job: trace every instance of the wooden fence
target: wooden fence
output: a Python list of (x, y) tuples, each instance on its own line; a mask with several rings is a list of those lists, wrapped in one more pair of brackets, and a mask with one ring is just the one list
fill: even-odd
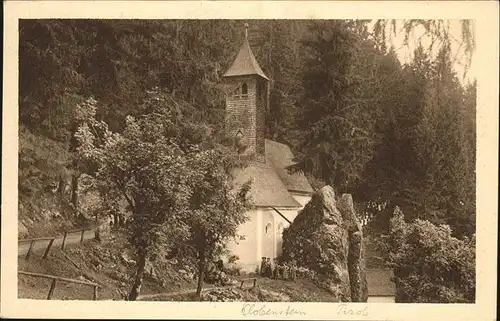
[(97, 284), (92, 282), (83, 281), (74, 279), (65, 278), (56, 276), (37, 273), (28, 272), (24, 271), (18, 271), (19, 274), (29, 276), (49, 279), (52, 280), (47, 297), (47, 300), (51, 300), (56, 286), (57, 281), (77, 284), (81, 284), (93, 287), (93, 300), (97, 300), (98, 296), (98, 290), (101, 286)]
[(246, 281), (253, 281), (253, 285), (252, 288), (255, 288), (257, 283), (257, 278), (246, 278), (248, 279), (243, 279), (239, 280), (240, 282), (240, 287), (238, 288), (242, 289), (245, 282)]
[(84, 235), (85, 231), (91, 230), (94, 228), (81, 228), (83, 229), (78, 229), (67, 231), (64, 232), (63, 239), (62, 243), (61, 248), (63, 251), (65, 248), (65, 242), (68, 234), (77, 232), (81, 232), (80, 243), (83, 243), (84, 239)]
[[(27, 239), (19, 239), (17, 243), (25, 243), (30, 242), (30, 246), (25, 256), (25, 259), (28, 260), (31, 254), (32, 249), (35, 242), (40, 241), (49, 241), (43, 256), (41, 258), (46, 259), (53, 244), (55, 239), (59, 237), (60, 235), (56, 236)], [(85, 228), (81, 228), (68, 231), (64, 232), (61, 246), (61, 250), (64, 250), (66, 245), (66, 241), (68, 234), (75, 233), (81, 233), (80, 243), (83, 243), (84, 239), (84, 235), (85, 231), (93, 230), (95, 227), (87, 227)]]

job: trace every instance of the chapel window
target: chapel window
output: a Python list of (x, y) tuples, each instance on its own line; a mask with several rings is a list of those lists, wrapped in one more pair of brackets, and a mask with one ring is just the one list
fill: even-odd
[(248, 93), (248, 87), (246, 83), (243, 83), (241, 89), (242, 95), (247, 95)]
[(271, 227), (272, 229), (271, 223), (268, 223), (265, 228), (265, 233), (268, 234), (271, 232)]

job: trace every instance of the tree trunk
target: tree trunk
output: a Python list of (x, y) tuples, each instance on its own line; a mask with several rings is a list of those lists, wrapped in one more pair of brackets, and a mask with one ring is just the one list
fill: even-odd
[(64, 194), (66, 187), (66, 180), (65, 180), (63, 175), (61, 174), (60, 173), (59, 181), (58, 192), (62, 199), (63, 197), (64, 199)]
[(101, 243), (101, 239), (99, 227), (97, 227), (95, 231), (95, 240), (99, 243)]
[(98, 214), (96, 211), (95, 218), (96, 227), (95, 232), (95, 237), (96, 241), (100, 243), (101, 242), (100, 231), (98, 215)]
[(204, 249), (199, 252), (198, 272), (198, 281), (196, 295), (201, 302), (201, 293), (203, 285), (205, 271), (206, 267), (205, 256)]
[(137, 268), (135, 280), (127, 299), (129, 301), (135, 301), (139, 295), (145, 270), (146, 256), (146, 251), (141, 251), (138, 258), (137, 263)]
[(79, 176), (78, 174), (74, 174), (73, 173), (71, 182), (72, 184), (72, 188), (71, 201), (76, 211), (78, 208), (78, 184)]

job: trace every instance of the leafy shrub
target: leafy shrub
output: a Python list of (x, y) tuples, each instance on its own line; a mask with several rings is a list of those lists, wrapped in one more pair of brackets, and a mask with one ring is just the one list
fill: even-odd
[(232, 288), (216, 288), (205, 291), (202, 295), (202, 301), (219, 302), (230, 302), (243, 301), (243, 296), (242, 291)]
[(309, 279), (314, 280), (314, 276), (315, 272), (314, 271), (304, 267), (298, 267), (297, 272), (297, 277), (300, 278)]
[(475, 299), (475, 238), (461, 240), (452, 236), (451, 228), (446, 225), (435, 225), (427, 221), (418, 219), (411, 223), (406, 223), (401, 212), (397, 209), (394, 216), (391, 220), (391, 232), (389, 238), (389, 245), (390, 249), (389, 260), (394, 269), (396, 288), (397, 288), (396, 297), (397, 302), (448, 303), (473, 303)]

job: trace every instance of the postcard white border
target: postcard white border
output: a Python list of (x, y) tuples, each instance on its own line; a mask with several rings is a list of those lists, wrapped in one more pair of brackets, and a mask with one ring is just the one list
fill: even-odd
[[(2, 177), (1, 296), (1, 317), (54, 318), (146, 318), (163, 319), (167, 318), (226, 319), (300, 319), (373, 320), (493, 320), (495, 316), (496, 286), (498, 163), (498, 59), (499, 55), (498, 42), (499, 37), (498, 2), (494, 1), (312, 1), (277, 1), (273, 2), (249, 1), (82, 1), (5, 1), (4, 6), (4, 59)], [(266, 307), (278, 312), (286, 310), (288, 306), (306, 313), (306, 315), (254, 315), (244, 316), (240, 313), (244, 303), (206, 303), (83, 301), (45, 301), (17, 299), (17, 185), (18, 115), (17, 111), (18, 75), (17, 61), (18, 53), (18, 19), (24, 18), (128, 18), (151, 19), (186, 18), (213, 19), (347, 19), (395, 19), (402, 18), (451, 19), (476, 19), (478, 67), (477, 130), (477, 291), (476, 304), (373, 304), (351, 303), (346, 306), (358, 312), (366, 308), (367, 315), (343, 315), (337, 313), (340, 304), (322, 303), (265, 303)]]

